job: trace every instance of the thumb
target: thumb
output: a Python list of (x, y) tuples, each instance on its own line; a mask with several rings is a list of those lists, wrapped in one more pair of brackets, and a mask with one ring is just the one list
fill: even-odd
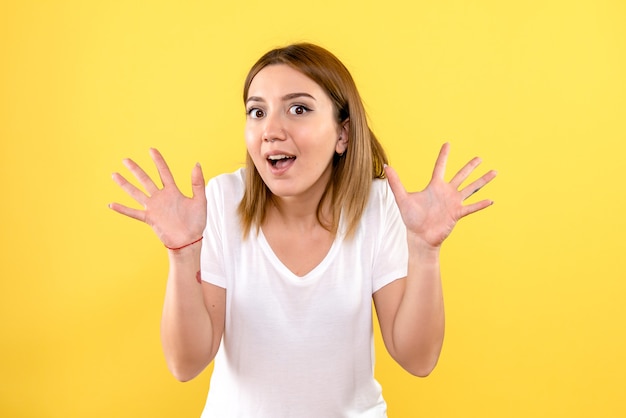
[(192, 189), (193, 197), (204, 196), (205, 192), (205, 181), (204, 177), (200, 163), (196, 163), (192, 171), (191, 181), (192, 183)]
[(392, 167), (386, 165), (384, 169), (385, 170), (385, 174), (388, 180), (389, 185), (395, 197), (396, 201), (402, 200), (408, 194), (406, 190), (401, 182), (397, 173)]

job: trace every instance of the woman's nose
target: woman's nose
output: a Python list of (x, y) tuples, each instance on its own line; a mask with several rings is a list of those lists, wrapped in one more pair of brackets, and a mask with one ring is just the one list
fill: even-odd
[(268, 114), (265, 118), (264, 122), (263, 133), (263, 141), (268, 142), (273, 142), (277, 140), (284, 140), (286, 136), (282, 119), (280, 115), (274, 114)]

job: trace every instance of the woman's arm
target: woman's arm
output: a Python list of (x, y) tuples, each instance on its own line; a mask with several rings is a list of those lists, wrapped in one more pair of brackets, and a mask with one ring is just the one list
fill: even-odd
[(494, 202), (486, 200), (464, 206), (463, 201), (491, 181), (497, 174), (492, 170), (459, 191), (461, 185), (479, 164), (481, 159), (475, 158), (462, 168), (448, 184), (443, 178), (450, 144), (444, 144), (437, 160), (431, 181), (423, 191), (416, 193), (407, 193), (394, 170), (387, 166), (386, 173), (407, 230), (407, 241), (409, 257), (407, 277), (391, 283), (374, 293), (374, 300), (384, 342), (392, 357), (404, 368), (411, 373), (420, 376), (427, 376), (434, 368), (438, 360), (444, 337), (445, 320), (439, 258), (441, 245), (461, 218), (490, 206)]
[(112, 210), (150, 225), (164, 245), (168, 248), (170, 267), (166, 290), (161, 327), (162, 344), (168, 367), (177, 379), (185, 381), (194, 377), (208, 365), (214, 357), (220, 342), (224, 325), (225, 290), (207, 283), (200, 283), (200, 242), (206, 223), (207, 209), (204, 178), (200, 166), (196, 165), (192, 172), (192, 197), (188, 198), (180, 192), (164, 159), (156, 149), (150, 149), (151, 156), (157, 168), (162, 184), (160, 189), (137, 163), (129, 159), (124, 160), (125, 165), (144, 188), (145, 192), (134, 186), (118, 173), (113, 174), (114, 181), (135, 200), (143, 206), (143, 210), (135, 209), (116, 203), (109, 205)]
[(384, 343), (389, 353), (402, 367), (413, 375), (424, 377), (429, 375), (437, 363), (443, 342), (445, 324), (442, 286), (439, 270), (439, 252), (426, 252), (422, 254), (409, 250), (409, 264), (407, 277), (394, 281), (377, 291), (373, 297)]
[(169, 250), (170, 270), (166, 289), (161, 326), (161, 339), (166, 361), (171, 372), (179, 381), (188, 381), (200, 373), (214, 358), (219, 347), (224, 328), (226, 290), (206, 282), (200, 282), (200, 245), (197, 243), (180, 250)]

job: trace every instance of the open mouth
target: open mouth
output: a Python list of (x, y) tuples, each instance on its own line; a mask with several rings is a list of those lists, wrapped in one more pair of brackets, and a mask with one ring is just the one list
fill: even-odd
[(296, 157), (283, 154), (279, 154), (275, 155), (272, 155), (267, 158), (268, 162), (272, 165), (272, 167), (279, 169), (287, 167), (290, 163), (294, 161)]

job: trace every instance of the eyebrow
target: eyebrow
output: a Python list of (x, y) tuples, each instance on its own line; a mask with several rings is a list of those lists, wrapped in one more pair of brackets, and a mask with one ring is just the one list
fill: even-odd
[[(302, 92), (298, 92), (294, 93), (290, 93), (282, 97), (282, 100), (285, 101), (291, 100), (295, 98), (303, 97), (307, 97), (315, 101), (316, 101), (315, 97), (308, 93)], [(265, 101), (262, 97), (256, 96), (250, 96), (246, 101), (246, 103), (253, 101), (258, 102), (265, 102)]]

